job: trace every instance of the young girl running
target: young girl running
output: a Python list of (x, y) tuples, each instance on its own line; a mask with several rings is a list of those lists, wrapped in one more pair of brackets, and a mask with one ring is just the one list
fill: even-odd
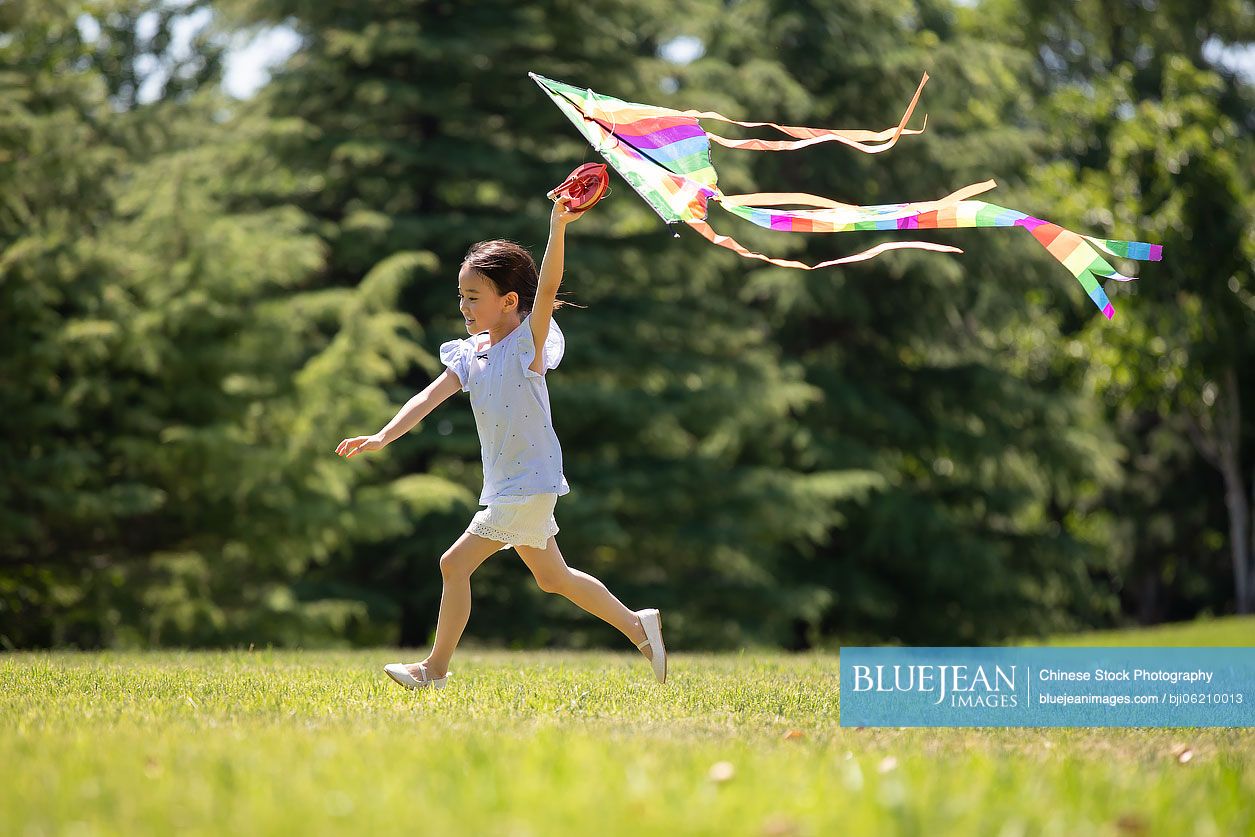
[(651, 662), (657, 681), (666, 682), (667, 660), (658, 609), (630, 610), (595, 577), (567, 565), (553, 535), (560, 531), (553, 514), (557, 498), (571, 491), (563, 475), (560, 445), (552, 425), (546, 372), (559, 364), (564, 352), (564, 337), (552, 315), (563, 270), (565, 226), (584, 213), (566, 210), (566, 197), (557, 198), (551, 217), (549, 241), (539, 274), (528, 251), (513, 242), (497, 240), (473, 244), (464, 259), (458, 277), (458, 298), (470, 339), (445, 342), (440, 348), (440, 360), (448, 367), (440, 377), (411, 399), (378, 434), (344, 439), (335, 451), (347, 459), (363, 452), (379, 450), (407, 432), (459, 389), (469, 393), (481, 444), (484, 481), (479, 503), (488, 507), (476, 513), (467, 529), (440, 558), (443, 589), (433, 649), (418, 663), (386, 665), (384, 670), (393, 680), (409, 688), (446, 686), (448, 665), (470, 616), (470, 575), (493, 553), (513, 546), (545, 592), (559, 593), (623, 632)]

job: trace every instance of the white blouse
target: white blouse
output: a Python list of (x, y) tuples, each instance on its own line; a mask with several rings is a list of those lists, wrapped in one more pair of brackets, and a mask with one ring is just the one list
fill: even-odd
[[(571, 490), (563, 474), (561, 448), (553, 426), (545, 376), (528, 369), (536, 355), (529, 313), (519, 326), (497, 343), (488, 347), (488, 332), (482, 332), (469, 338), (442, 343), (439, 352), (441, 361), (457, 375), (464, 391), (469, 393), (481, 444), (484, 484), (479, 500), (481, 505), (544, 493), (568, 494)], [(555, 319), (551, 318), (548, 335), (543, 348), (543, 366), (546, 371), (557, 367), (564, 353), (565, 341)]]

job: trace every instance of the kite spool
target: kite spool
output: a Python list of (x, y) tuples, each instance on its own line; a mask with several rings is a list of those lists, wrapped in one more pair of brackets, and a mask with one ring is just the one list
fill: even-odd
[(548, 199), (555, 200), (559, 197), (568, 197), (566, 208), (572, 211), (581, 212), (591, 207), (599, 201), (608, 193), (609, 179), (606, 165), (599, 163), (585, 163), (577, 168), (560, 184), (547, 194)]

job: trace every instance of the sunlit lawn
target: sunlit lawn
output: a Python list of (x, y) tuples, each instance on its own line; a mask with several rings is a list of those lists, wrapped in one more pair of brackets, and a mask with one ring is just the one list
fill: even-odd
[[(83, 654), (11, 654), (0, 658), (0, 834), (304, 833), (531, 834), (1080, 834), (1255, 834), (1255, 729), (843, 729), (838, 726), (838, 659), (829, 654), (672, 654), (669, 684), (656, 685), (643, 657), (631, 653), (499, 652), (462, 648), (455, 658), (447, 690), (408, 692), (385, 678), (380, 666), (399, 657), (390, 651)], [(1255, 619), (1222, 620), (1153, 636), (1152, 644), (1252, 645)], [(1105, 644), (1101, 635), (1076, 644)]]
[(1219, 618), (1182, 623), (1169, 624), (1139, 629), (1074, 634), (1052, 638), (1047, 644), (1062, 646), (1235, 646), (1248, 647), (1255, 646), (1255, 617), (1228, 616)]

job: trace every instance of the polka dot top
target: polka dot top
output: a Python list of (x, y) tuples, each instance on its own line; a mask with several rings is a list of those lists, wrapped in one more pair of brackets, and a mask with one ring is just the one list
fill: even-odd
[[(553, 426), (545, 376), (529, 369), (536, 355), (530, 313), (517, 328), (490, 347), (487, 331), (440, 345), (440, 360), (458, 376), (464, 392), (469, 392), (481, 445), (484, 481), (479, 503), (484, 506), (506, 497), (520, 497), (544, 493), (567, 494), (571, 490), (563, 474), (561, 448)], [(551, 317), (548, 335), (543, 348), (543, 367), (547, 371), (559, 365), (566, 343), (555, 319)]]

